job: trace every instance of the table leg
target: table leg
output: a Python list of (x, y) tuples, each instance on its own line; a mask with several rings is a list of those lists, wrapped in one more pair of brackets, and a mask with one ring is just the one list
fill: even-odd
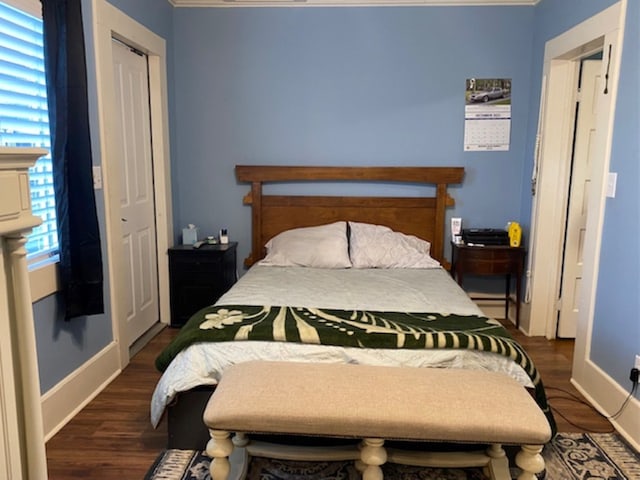
[(509, 320), (509, 309), (510, 293), (511, 279), (511, 275), (507, 273), (506, 277), (506, 281), (505, 300), (505, 320)]
[(521, 294), (522, 274), (523, 273), (519, 272), (516, 278), (516, 328), (519, 328), (520, 318), (520, 312)]

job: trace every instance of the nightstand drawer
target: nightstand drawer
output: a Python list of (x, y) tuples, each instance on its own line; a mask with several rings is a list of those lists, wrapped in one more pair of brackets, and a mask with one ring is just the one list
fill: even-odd
[(236, 241), (226, 245), (204, 245), (198, 249), (183, 245), (174, 247), (169, 250), (170, 301), (171, 313), (171, 326), (181, 326), (197, 311), (216, 302), (236, 281)]
[(171, 265), (175, 271), (184, 273), (191, 272), (197, 273), (200, 272), (208, 272), (219, 269), (222, 263), (222, 257), (199, 257), (195, 255), (191, 256), (187, 255), (175, 255), (171, 261)]
[(179, 290), (180, 294), (176, 296), (174, 304), (177, 314), (175, 320), (172, 315), (172, 326), (183, 325), (190, 317), (194, 313), (200, 309), (211, 305), (226, 291), (213, 285), (201, 284), (188, 284), (182, 286)]
[(457, 266), (466, 273), (481, 275), (502, 275), (514, 272), (518, 268), (517, 264), (521, 261), (522, 257), (519, 251), (508, 248), (500, 249), (492, 249), (484, 247), (477, 247), (475, 248), (466, 248), (463, 254), (460, 255), (457, 260)]

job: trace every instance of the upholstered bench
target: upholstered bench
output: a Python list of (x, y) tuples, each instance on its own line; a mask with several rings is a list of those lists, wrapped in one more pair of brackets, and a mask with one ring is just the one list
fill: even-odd
[[(269, 456), (273, 458), (311, 460), (352, 459), (365, 480), (381, 480), (383, 476), (380, 466), (387, 461), (410, 465), (448, 467), (457, 466), (482, 467), (487, 475), (496, 480), (510, 480), (509, 463), (502, 445), (521, 445), (515, 461), (523, 471), (518, 480), (535, 480), (535, 474), (544, 470), (544, 460), (540, 453), (544, 444), (550, 440), (551, 432), (546, 418), (528, 392), (514, 380), (502, 374), (479, 371), (307, 363), (254, 361), (235, 365), (225, 371), (204, 412), (204, 421), (211, 434), (206, 453), (212, 457), (210, 472), (213, 480), (225, 480), (230, 472), (229, 457), (236, 447), (243, 447), (250, 455)], [(250, 442), (246, 435), (251, 433), (351, 438), (361, 440), (359, 445), (338, 451), (332, 446), (312, 453), (295, 447), (284, 450)], [(432, 452), (386, 449), (385, 440), (455, 443), (489, 445), (473, 452)]]

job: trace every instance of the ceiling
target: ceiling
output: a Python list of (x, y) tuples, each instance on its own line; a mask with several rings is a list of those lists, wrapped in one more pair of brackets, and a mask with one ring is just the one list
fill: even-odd
[(271, 7), (275, 6), (284, 7), (341, 6), (485, 6), (508, 5), (532, 6), (537, 4), (541, 0), (168, 0), (174, 7), (243, 7), (258, 6)]

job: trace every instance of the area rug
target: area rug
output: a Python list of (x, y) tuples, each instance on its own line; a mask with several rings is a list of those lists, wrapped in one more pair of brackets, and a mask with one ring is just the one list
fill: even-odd
[[(556, 436), (552, 442), (545, 446), (543, 453), (547, 469), (539, 475), (539, 479), (550, 480), (640, 480), (640, 455), (636, 452), (616, 434), (597, 434), (561, 433)], [(256, 457), (251, 460), (246, 480), (355, 480), (361, 478), (351, 462), (298, 462), (273, 460)], [(203, 452), (188, 450), (167, 450), (160, 455), (143, 480), (210, 480), (209, 471), (209, 459)], [(414, 467), (391, 464), (384, 464), (383, 468), (385, 480), (487, 480), (481, 470), (476, 468), (462, 469), (447, 469)], [(518, 477), (519, 469), (512, 468), (512, 478)]]

